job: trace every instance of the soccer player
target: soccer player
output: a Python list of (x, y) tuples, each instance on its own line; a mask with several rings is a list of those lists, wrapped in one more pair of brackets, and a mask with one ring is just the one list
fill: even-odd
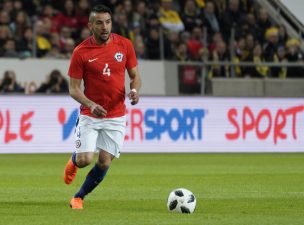
[[(75, 146), (76, 150), (66, 165), (64, 172), (64, 183), (71, 184), (75, 177), (78, 169), (89, 165), (93, 161), (94, 151), (98, 151), (98, 158), (96, 163), (90, 171), (81, 187), (71, 200), (70, 205), (72, 209), (83, 209), (83, 198), (94, 189), (104, 178), (114, 157), (118, 158), (124, 140), (126, 124), (125, 88), (125, 70), (127, 69), (130, 79), (130, 91), (128, 95), (132, 105), (138, 104), (139, 98), (138, 92), (141, 86), (141, 80), (137, 65), (137, 61), (134, 49), (131, 42), (127, 39), (111, 32), (112, 28), (112, 13), (109, 8), (103, 5), (96, 5), (90, 13), (88, 26), (93, 34), (76, 47), (72, 56), (68, 73), (70, 77), (69, 91), (72, 98), (73, 98), (81, 104), (79, 117), (76, 123), (75, 134)], [(84, 92), (80, 87), (83, 80)]]

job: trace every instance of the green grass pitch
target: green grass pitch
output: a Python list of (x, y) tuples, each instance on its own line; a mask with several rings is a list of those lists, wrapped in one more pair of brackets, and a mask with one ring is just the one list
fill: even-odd
[[(103, 183), (85, 199), (84, 210), (74, 211), (69, 208), (69, 200), (82, 183), (85, 176), (90, 168), (80, 170), (73, 184), (69, 186), (65, 185), (62, 178), (64, 165), (70, 156), (66, 154), (28, 154), (24, 155), (0, 155), (0, 224), (7, 225), (133, 225), (304, 225), (304, 154), (122, 154), (120, 159), (114, 161)], [(167, 197), (170, 191), (179, 187), (190, 189), (197, 197), (197, 208), (193, 215), (168, 213), (166, 206)]]

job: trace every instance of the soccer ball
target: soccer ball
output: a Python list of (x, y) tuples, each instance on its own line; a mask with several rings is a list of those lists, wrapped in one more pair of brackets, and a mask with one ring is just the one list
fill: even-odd
[(193, 193), (190, 191), (184, 188), (180, 188), (173, 190), (169, 195), (167, 203), (168, 210), (171, 212), (186, 213), (193, 213), (195, 209), (196, 205), (196, 199)]

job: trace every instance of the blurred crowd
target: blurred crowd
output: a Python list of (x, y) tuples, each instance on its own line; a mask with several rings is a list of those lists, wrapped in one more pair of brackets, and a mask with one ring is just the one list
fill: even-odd
[[(75, 46), (91, 35), (87, 26), (89, 13), (92, 6), (100, 3), (109, 6), (113, 12), (113, 32), (117, 33), (130, 39), (133, 43), (138, 59), (145, 59), (156, 60), (161, 59), (183, 61), (207, 61), (256, 62), (303, 62), (303, 54), (300, 47), (300, 40), (289, 38), (284, 25), (276, 24), (271, 19), (266, 9), (260, 7), (252, 0), (157, 0), (153, 1), (143, 0), (65, 0), (61, 1), (51, 0), (0, 0), (0, 57), (25, 58), (29, 57), (50, 58), (62, 58), (69, 59)], [(232, 68), (226, 65), (219, 65), (215, 64), (208, 69), (208, 77), (276, 77), (280, 78), (291, 77), (303, 77), (303, 68), (299, 66), (290, 68), (259, 66), (248, 67), (238, 66)]]
[(5, 71), (2, 78), (0, 78), (0, 94), (7, 94), (18, 93), (33, 94), (37, 93), (44, 94), (61, 94), (68, 93), (68, 82), (65, 78), (61, 71), (54, 69), (46, 77), (45, 81), (43, 82), (39, 85), (34, 81), (32, 81), (28, 83), (20, 84), (16, 79), (16, 75), (14, 71), (13, 70), (9, 70)]

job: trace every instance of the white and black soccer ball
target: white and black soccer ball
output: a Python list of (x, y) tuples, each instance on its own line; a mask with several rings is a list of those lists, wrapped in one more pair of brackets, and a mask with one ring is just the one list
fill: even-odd
[(179, 188), (174, 190), (169, 194), (167, 204), (168, 209), (170, 212), (187, 213), (193, 213), (196, 207), (196, 198), (192, 192), (184, 188)]

